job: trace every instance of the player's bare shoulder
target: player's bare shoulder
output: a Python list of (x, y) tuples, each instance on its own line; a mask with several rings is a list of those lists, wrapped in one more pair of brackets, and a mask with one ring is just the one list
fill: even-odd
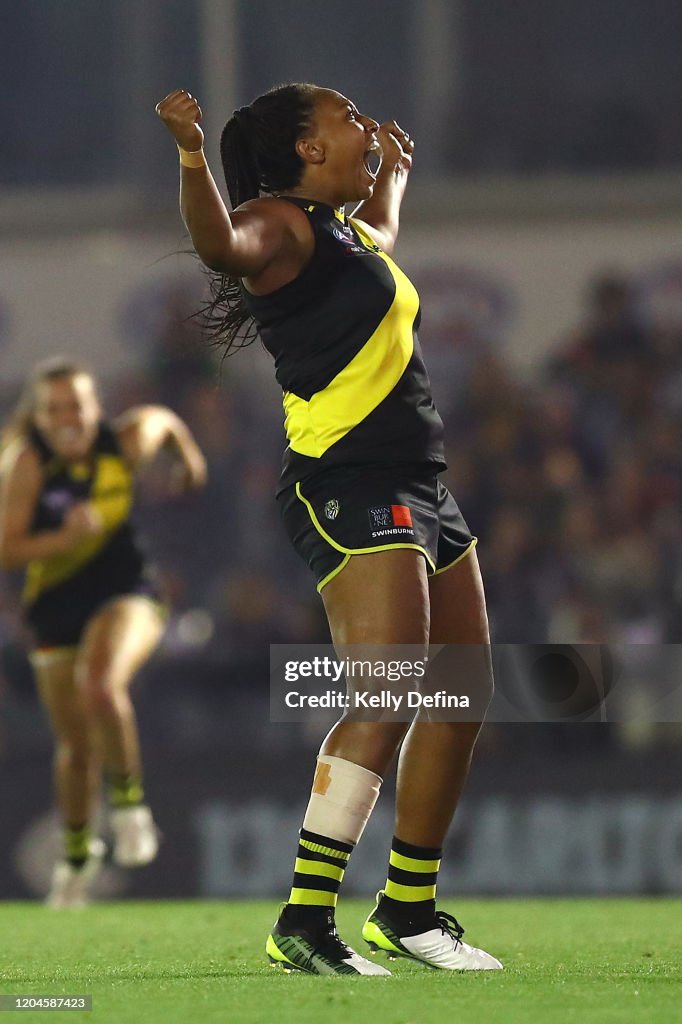
[(16, 478), (29, 484), (34, 482), (38, 483), (42, 481), (43, 473), (40, 458), (36, 449), (30, 440), (22, 437), (12, 441), (5, 447), (0, 455), (0, 479)]
[(9, 443), (0, 457), (0, 549), (3, 549), (8, 537), (18, 526), (23, 529), (31, 518), (45, 481), (44, 473), (39, 455), (34, 446), (24, 437)]
[(305, 250), (313, 249), (314, 237), (308, 217), (297, 205), (278, 196), (261, 196), (250, 200), (237, 207), (232, 214), (235, 224), (239, 223), (240, 215), (250, 215), (271, 226), (273, 230), (281, 232), (284, 244)]
[(235, 228), (239, 223), (239, 218), (243, 215), (245, 223), (249, 217), (253, 217), (264, 248), (270, 252), (270, 257), (257, 272), (243, 277), (247, 290), (253, 294), (269, 294), (295, 278), (312, 258), (315, 246), (314, 234), (306, 214), (295, 204), (278, 197), (263, 196), (244, 202), (232, 215)]

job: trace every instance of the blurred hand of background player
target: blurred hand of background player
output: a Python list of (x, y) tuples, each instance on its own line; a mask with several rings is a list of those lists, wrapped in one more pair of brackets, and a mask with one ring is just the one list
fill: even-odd
[(202, 148), (204, 138), (204, 134), (198, 123), (202, 118), (202, 111), (196, 99), (185, 90), (175, 90), (157, 104), (156, 111), (180, 147), (189, 151), (196, 151)]
[(169, 490), (171, 494), (178, 495), (203, 488), (207, 481), (207, 468), (206, 463), (201, 453), (197, 452), (190, 457), (186, 457), (174, 464), (170, 472)]
[(397, 174), (409, 171), (412, 165), (412, 155), (414, 151), (414, 142), (406, 132), (393, 120), (382, 124), (376, 133), (377, 138), (382, 148), (382, 167)]
[(70, 544), (75, 545), (88, 537), (94, 536), (102, 532), (104, 525), (103, 519), (91, 503), (87, 502), (78, 502), (69, 509), (64, 518), (62, 528)]

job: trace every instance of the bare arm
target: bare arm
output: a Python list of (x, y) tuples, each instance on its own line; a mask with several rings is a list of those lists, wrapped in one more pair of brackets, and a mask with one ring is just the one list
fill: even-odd
[(132, 408), (122, 415), (114, 425), (125, 457), (134, 470), (152, 461), (163, 448), (170, 448), (177, 457), (182, 474), (183, 489), (202, 487), (206, 481), (206, 463), (203, 455), (186, 424), (169, 407), (151, 405)]
[[(215, 271), (242, 277), (252, 277), (266, 268), (288, 242), (288, 230), (286, 219), (278, 215), (276, 207), (257, 198), (229, 215), (207, 163), (199, 158), (199, 167), (181, 165), (180, 200), (181, 213), (197, 253), (204, 264)], [(203, 150), (203, 132), (199, 125), (202, 113), (197, 100), (184, 90), (175, 90), (156, 106), (157, 112), (181, 149), (194, 153)]]
[(87, 502), (79, 502), (69, 510), (62, 526), (55, 530), (43, 530), (33, 533), (31, 529), (37, 503), (43, 483), (43, 476), (38, 457), (32, 448), (26, 446), (6, 455), (0, 486), (0, 566), (6, 570), (19, 569), (35, 559), (49, 558), (66, 553), (78, 545), (83, 538), (99, 532), (103, 526), (99, 518)]
[(353, 218), (360, 221), (383, 250), (389, 253), (393, 252), (399, 229), (399, 212), (412, 162), (414, 143), (404, 131), (394, 122), (389, 122), (380, 126), (377, 134), (383, 153), (382, 162), (372, 196), (361, 204), (353, 213)]

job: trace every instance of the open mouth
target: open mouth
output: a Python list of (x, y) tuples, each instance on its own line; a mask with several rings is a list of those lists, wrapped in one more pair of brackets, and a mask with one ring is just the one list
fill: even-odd
[(382, 162), (382, 150), (379, 141), (374, 139), (363, 156), (363, 163), (367, 173), (375, 180)]

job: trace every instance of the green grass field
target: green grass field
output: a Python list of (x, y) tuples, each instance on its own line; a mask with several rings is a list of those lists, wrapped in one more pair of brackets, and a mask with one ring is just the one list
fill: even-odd
[[(270, 969), (263, 955), (264, 941), (276, 908), (272, 902), (110, 903), (80, 911), (56, 912), (28, 903), (0, 904), (0, 992), (18, 994), (93, 994), (93, 1013), (13, 1011), (1, 1020), (107, 1022), (113, 1024), (220, 1022), (224, 1024), (296, 1024), (362, 1021), (367, 1024), (489, 1024), (513, 1024), (671, 1022), (682, 1022), (682, 900), (456, 901), (443, 900), (443, 907), (454, 911), (467, 928), (466, 938), (501, 957), (506, 971), (465, 975), (431, 971), (403, 960), (393, 964), (393, 978), (317, 978)], [(361, 952), (366, 950), (358, 932), (369, 904), (346, 900), (337, 913), (340, 933)]]

